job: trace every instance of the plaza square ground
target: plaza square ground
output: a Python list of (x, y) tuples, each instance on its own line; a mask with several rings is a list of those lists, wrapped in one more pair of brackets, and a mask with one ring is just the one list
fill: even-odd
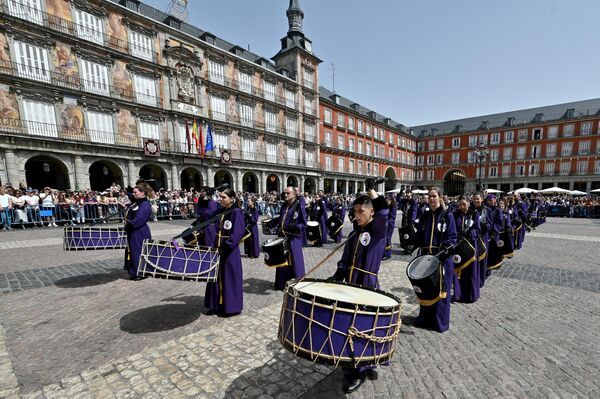
[[(0, 397), (51, 398), (341, 398), (342, 371), (301, 360), (282, 348), (276, 338), (282, 293), (273, 290), (274, 272), (259, 259), (244, 259), (244, 310), (241, 315), (227, 319), (204, 315), (204, 284), (150, 279), (131, 283), (122, 269), (123, 251), (62, 252), (62, 229), (46, 228), (0, 233)], [(405, 272), (409, 258), (395, 250), (392, 259), (382, 263), (380, 275), (381, 287), (405, 300), (403, 323), (391, 365), (380, 368), (378, 381), (367, 381), (351, 398), (600, 398), (600, 294), (600, 221), (583, 219), (552, 219), (526, 237), (524, 248), (488, 279), (476, 304), (452, 304), (451, 330), (443, 334), (415, 328), (410, 324), (419, 310)], [(151, 228), (155, 237), (163, 240), (182, 231), (185, 222), (152, 222)], [(336, 247), (330, 243), (322, 248), (306, 248), (304, 252), (307, 271)], [(317, 277), (331, 276), (341, 255), (341, 250), (316, 272)]]

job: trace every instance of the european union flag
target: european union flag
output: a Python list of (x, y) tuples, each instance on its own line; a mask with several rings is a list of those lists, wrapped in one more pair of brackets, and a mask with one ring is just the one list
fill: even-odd
[(208, 126), (207, 132), (207, 136), (205, 148), (205, 152), (214, 150), (213, 145), (212, 128), (212, 124), (209, 123)]

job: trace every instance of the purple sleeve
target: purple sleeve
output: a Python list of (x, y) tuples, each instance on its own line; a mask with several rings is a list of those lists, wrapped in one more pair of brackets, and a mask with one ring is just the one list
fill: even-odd
[(235, 209), (231, 215), (230, 221), (232, 225), (230, 234), (231, 235), (222, 243), (231, 249), (233, 249), (240, 244), (240, 242), (245, 233), (245, 223), (243, 215), (241, 209)]
[(446, 235), (444, 243), (447, 245), (452, 246), (456, 244), (457, 240), (457, 236), (456, 225), (452, 213), (447, 213), (447, 228)]
[(138, 229), (142, 227), (150, 219), (152, 212), (152, 208), (150, 202), (145, 201), (140, 204), (139, 209), (136, 213), (134, 219), (129, 221), (129, 222), (134, 229)]

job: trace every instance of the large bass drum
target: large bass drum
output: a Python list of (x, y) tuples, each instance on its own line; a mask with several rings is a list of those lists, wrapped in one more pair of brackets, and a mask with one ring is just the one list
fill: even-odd
[(272, 267), (281, 267), (288, 266), (289, 245), (287, 238), (277, 238), (277, 239), (265, 241), (262, 245), (262, 249), (264, 254), (264, 261), (267, 266)]
[(426, 306), (432, 305), (440, 299), (446, 297), (446, 289), (445, 285), (443, 264), (438, 257), (431, 255), (422, 255), (412, 260), (407, 267), (407, 275), (413, 287), (415, 294), (421, 305)]

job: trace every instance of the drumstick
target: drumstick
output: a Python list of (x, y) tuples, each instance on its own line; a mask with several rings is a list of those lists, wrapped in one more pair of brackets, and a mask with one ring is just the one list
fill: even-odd
[(301, 281), (314, 271), (319, 268), (329, 259), (341, 248), (345, 245), (348, 240), (356, 233), (352, 232), (346, 239), (345, 241), (341, 243), (335, 248), (323, 259), (315, 266), (311, 269), (301, 278), (297, 281)]

